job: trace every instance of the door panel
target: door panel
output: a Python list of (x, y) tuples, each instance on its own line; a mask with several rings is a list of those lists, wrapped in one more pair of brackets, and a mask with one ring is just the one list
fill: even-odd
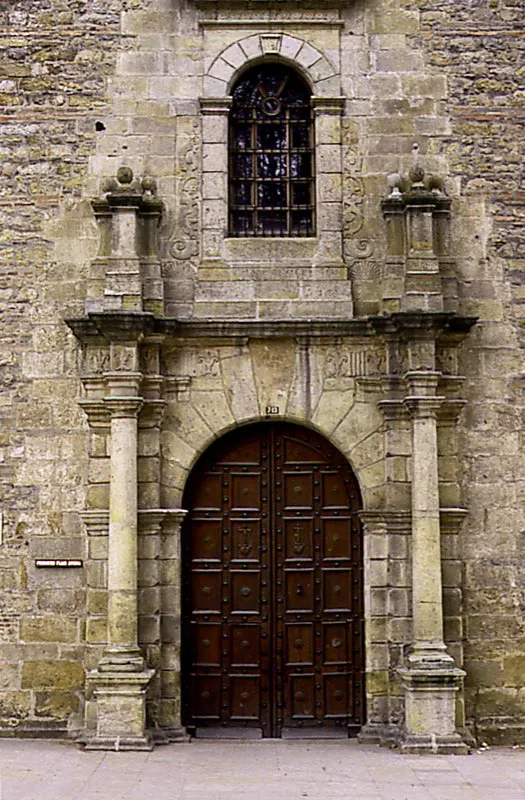
[(362, 722), (362, 563), (360, 530), (356, 512), (360, 509), (359, 489), (347, 462), (329, 443), (309, 430), (283, 423), (264, 423), (240, 429), (218, 441), (203, 457), (192, 474), (185, 497), (185, 506), (189, 511), (183, 532), (183, 711), (185, 725), (196, 728), (261, 730), (263, 736), (338, 732), (358, 730)]

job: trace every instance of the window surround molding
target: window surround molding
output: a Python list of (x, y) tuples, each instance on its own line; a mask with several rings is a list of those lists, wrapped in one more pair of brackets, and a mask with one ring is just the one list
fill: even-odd
[[(318, 49), (302, 39), (282, 32), (264, 30), (232, 43), (210, 60), (203, 82), (203, 95), (200, 99), (202, 134), (202, 215), (201, 267), (208, 268), (252, 266), (278, 262), (284, 266), (343, 266), (342, 121), (346, 98), (340, 96), (341, 89), (340, 74), (329, 58)], [(275, 61), (286, 64), (300, 73), (311, 87), (315, 122), (316, 236), (299, 238), (236, 238), (227, 236), (228, 224), (228, 117), (232, 101), (230, 90), (237, 79), (246, 69), (262, 61)]]

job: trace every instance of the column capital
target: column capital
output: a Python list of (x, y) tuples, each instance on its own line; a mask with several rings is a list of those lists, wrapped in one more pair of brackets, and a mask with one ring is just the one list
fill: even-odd
[(404, 404), (404, 400), (401, 398), (399, 399), (387, 399), (379, 401), (378, 405), (387, 423), (392, 423), (398, 421), (407, 419), (407, 410)]
[(107, 536), (109, 532), (109, 510), (97, 509), (95, 510), (84, 510), (80, 512), (80, 516), (84, 524), (88, 536)]
[(138, 397), (104, 397), (104, 403), (110, 411), (111, 419), (126, 418), (137, 418), (139, 412), (143, 404), (143, 399)]
[(90, 428), (94, 429), (107, 430), (110, 424), (110, 414), (108, 409), (104, 404), (103, 399), (92, 400), (88, 399), (83, 399), (79, 401), (79, 405), (83, 410), (87, 417)]
[(106, 373), (106, 385), (109, 396), (122, 397), (128, 396), (133, 397), (137, 396), (140, 385), (143, 377), (141, 372), (133, 371), (115, 371)]
[(451, 425), (456, 423), (463, 409), (468, 404), (466, 400), (454, 398), (450, 399), (443, 399), (443, 402), (439, 410), (439, 418), (442, 423)]
[(437, 413), (444, 399), (443, 397), (433, 396), (435, 397), (423, 396), (409, 396), (404, 398), (404, 402), (410, 413), (413, 419), (420, 419), (424, 418), (431, 419), (436, 419)]
[(138, 509), (138, 524), (139, 532), (143, 534), (156, 534), (160, 532), (164, 520), (168, 512), (167, 510), (158, 508), (153, 509)]
[(440, 373), (432, 371), (415, 370), (407, 371), (404, 377), (407, 384), (410, 395), (419, 396), (434, 396), (438, 383), (440, 377)]
[(186, 509), (178, 508), (174, 508), (170, 509), (166, 509), (165, 514), (166, 514), (163, 525), (164, 525), (164, 532), (167, 533), (179, 534), (181, 529), (182, 524), (188, 512)]

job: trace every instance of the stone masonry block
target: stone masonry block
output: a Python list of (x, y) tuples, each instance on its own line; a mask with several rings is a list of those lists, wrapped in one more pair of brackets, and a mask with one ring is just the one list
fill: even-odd
[(26, 717), (30, 714), (31, 702), (31, 693), (27, 691), (0, 691), (0, 718), (16, 718), (21, 719)]
[(138, 619), (139, 639), (140, 644), (150, 644), (160, 642), (160, 619), (155, 615), (145, 616), (140, 614)]
[(25, 661), (22, 667), (22, 689), (71, 689), (84, 687), (84, 671), (81, 664), (77, 662), (61, 660), (59, 661)]
[(388, 613), (395, 617), (407, 617), (411, 612), (409, 590), (405, 588), (392, 588), (388, 590)]
[(86, 642), (89, 644), (105, 644), (107, 641), (107, 617), (91, 617), (87, 619), (86, 626)]
[(367, 581), (370, 587), (374, 587), (378, 586), (383, 588), (387, 583), (387, 562), (385, 558), (380, 560), (374, 560), (369, 562), (368, 571), (368, 576)]
[(61, 642), (74, 643), (77, 639), (77, 621), (76, 617), (44, 616), (46, 617), (30, 617), (22, 618), (20, 622), (20, 636), (23, 641), (34, 642)]
[(506, 656), (503, 660), (503, 672), (504, 682), (506, 686), (523, 687), (525, 674), (525, 655), (520, 653)]
[(70, 714), (78, 711), (79, 707), (80, 699), (77, 693), (69, 691), (51, 691), (47, 692), (37, 692), (35, 696), (35, 712), (36, 716), (43, 716), (61, 720), (67, 720)]
[(107, 610), (108, 598), (107, 590), (97, 589), (88, 589), (87, 594), (87, 610), (89, 614), (96, 614), (94, 615), (106, 614)]
[(20, 684), (20, 671), (18, 663), (0, 662), (0, 691), (8, 689), (17, 689)]

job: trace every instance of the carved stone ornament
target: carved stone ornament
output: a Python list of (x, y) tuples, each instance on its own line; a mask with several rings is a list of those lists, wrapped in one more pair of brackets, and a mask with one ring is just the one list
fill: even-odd
[(198, 255), (198, 233), (200, 212), (199, 207), (200, 201), (199, 192), (200, 148), (200, 122), (198, 118), (188, 117), (180, 120), (179, 124), (181, 128), (178, 137), (182, 143), (182, 147), (177, 156), (178, 168), (177, 190), (178, 204), (176, 212), (176, 228), (169, 247), (171, 255), (178, 260), (187, 260)]

